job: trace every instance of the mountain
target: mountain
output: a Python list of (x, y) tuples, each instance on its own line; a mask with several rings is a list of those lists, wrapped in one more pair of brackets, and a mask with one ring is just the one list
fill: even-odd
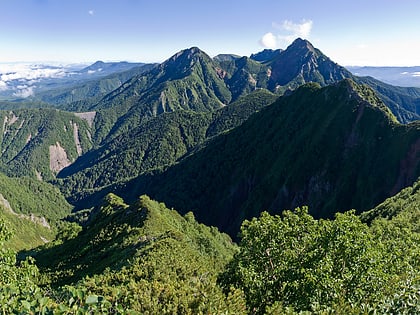
[[(78, 160), (76, 164), (61, 174), (70, 183), (65, 190), (67, 194), (76, 187), (95, 190), (118, 181), (124, 181), (156, 168), (167, 167), (208, 139), (207, 135), (196, 137), (196, 132), (201, 132), (206, 128), (219, 128), (213, 135), (228, 130), (211, 123), (214, 112), (223, 113), (222, 109), (232, 107), (234, 112), (238, 107), (232, 106), (235, 101), (257, 90), (270, 88), (280, 94), (308, 81), (315, 81), (324, 86), (346, 76), (353, 78), (357, 82), (367, 84), (374, 88), (399, 121), (406, 122), (417, 120), (420, 107), (420, 89), (393, 87), (369, 77), (359, 78), (333, 62), (305, 40), (297, 39), (285, 51), (271, 52), (277, 56), (269, 62), (264, 64), (247, 57), (213, 59), (196, 47), (181, 51), (159, 65), (145, 65), (66, 89), (56, 89), (39, 95), (40, 99), (54, 106), (71, 110), (86, 111), (91, 119), (84, 135), (83, 154), (93, 147), (94, 151), (79, 159), (79, 153), (74, 155), (75, 141), (69, 142), (64, 150), (69, 157), (52, 171), (45, 152), (49, 150), (47, 145), (43, 143), (42, 155), (35, 149), (44, 142), (39, 141), (26, 145), (27, 137), (36, 133), (37, 124), (44, 124), (38, 119), (26, 119), (24, 125), (32, 121), (27, 133), (19, 133), (13, 138), (10, 131), (3, 145), (2, 164), (0, 168), (9, 175), (26, 175), (42, 177), (46, 180), (52, 180), (61, 169)], [(200, 116), (207, 117), (205, 123), (188, 135), (183, 135), (189, 119), (199, 122)], [(98, 62), (83, 70), (88, 72), (107, 67), (120, 69), (121, 64), (106, 64)], [(153, 138), (171, 153), (156, 153), (160, 149), (155, 145), (144, 147)], [(238, 119), (234, 118), (228, 129), (236, 127), (250, 115), (252, 111)], [(160, 115), (182, 110), (192, 112), (165, 116), (155, 120)], [(50, 111), (46, 116), (55, 115), (48, 118), (52, 122), (61, 112)], [(186, 145), (182, 144), (190, 136), (195, 140)], [(55, 132), (64, 138), (65, 122), (62, 130)], [(177, 137), (171, 140), (171, 131), (176, 131)], [(150, 120), (154, 120), (147, 125), (151, 132), (146, 132), (145, 125)], [(14, 124), (11, 128), (20, 129), (19, 124)], [(89, 180), (81, 180), (89, 173)], [(41, 158), (35, 158), (35, 152), (39, 153)], [(41, 112), (33, 111), (36, 118)], [(143, 145), (139, 145), (139, 138), (143, 139)], [(159, 126), (168, 132), (160, 132)], [(49, 141), (51, 147), (56, 142)]]
[(106, 75), (118, 72), (121, 72), (129, 70), (136, 67), (136, 68), (146, 65), (143, 63), (131, 63), (123, 61), (124, 62), (110, 62), (96, 61), (96, 62), (78, 71), (78, 73), (82, 73), (80, 74), (86, 73), (88, 74), (101, 73), (101, 75)]
[(57, 228), (58, 220), (69, 214), (72, 208), (66, 201), (57, 188), (49, 184), (34, 179), (26, 178), (10, 178), (0, 173), (0, 218), (14, 233), (13, 237), (6, 243), (6, 246), (19, 250), (32, 248), (43, 244), (54, 239), (57, 232)]
[(109, 194), (101, 206), (93, 210), (90, 220), (78, 234), (64, 242), (54, 242), (37, 251), (35, 258), (40, 269), (44, 276), (49, 278), (54, 289), (64, 284), (71, 285), (82, 292), (87, 290), (109, 301), (110, 305), (106, 309), (119, 309), (122, 314), (130, 313), (157, 314), (184, 313), (198, 314), (203, 313), (221, 313), (228, 309), (237, 314), (238, 310), (234, 311), (235, 300), (225, 296), (216, 282), (218, 274), (233, 255), (236, 249), (230, 238), (216, 229), (199, 224), (191, 213), (181, 216), (175, 211), (166, 208), (164, 204), (156, 202), (144, 195), (131, 205), (127, 205), (117, 196)]
[[(0, 135), (0, 170), (11, 176), (28, 176), (42, 180), (52, 180), (60, 170), (75, 161), (77, 157), (88, 151), (92, 147), (91, 136), (91, 129), (86, 115), (65, 112), (54, 109), (23, 109), (11, 111), (0, 111), (0, 121), (2, 128)], [(94, 112), (89, 119), (93, 119)]]
[(252, 114), (275, 101), (276, 96), (266, 90), (261, 89), (241, 98), (235, 102), (214, 112), (177, 111), (162, 114), (105, 143), (101, 146), (88, 152), (79, 158), (72, 164), (62, 170), (58, 175), (60, 186), (67, 196), (74, 202), (83, 195), (105, 187), (114, 183), (128, 180), (150, 170), (163, 168), (173, 164), (178, 160), (189, 154), (199, 146), (204, 144), (208, 139), (238, 126), (248, 119)]
[[(396, 195), (389, 198), (374, 208), (361, 214), (362, 221), (370, 222), (377, 218), (385, 218), (390, 219), (396, 217), (397, 215), (404, 216), (414, 216), (419, 215), (420, 207), (420, 177), (413, 185), (406, 188), (396, 194)], [(412, 218), (413, 224), (419, 220), (414, 217)]]
[(298, 38), (285, 50), (280, 53), (277, 57), (270, 62), (271, 74), (269, 84), (270, 90), (275, 90), (280, 92), (284, 92), (288, 89), (294, 89), (303, 84), (309, 82), (315, 82), (323, 86), (337, 82), (345, 78), (351, 78), (352, 74), (347, 70), (332, 61), (319, 50), (315, 48), (309, 41)]
[(420, 174), (420, 158), (418, 154), (420, 134), (419, 122), (401, 126), (370, 88), (345, 80), (336, 84), (322, 88), (315, 84), (305, 85), (292, 94), (282, 97), (275, 103), (252, 116), (244, 123), (230, 132), (217, 137), (201, 150), (160, 174), (144, 175), (126, 184), (116, 185), (109, 189), (118, 191), (124, 198), (130, 199), (139, 194), (145, 193), (183, 212), (193, 210), (199, 221), (217, 226), (235, 236), (243, 219), (253, 217), (263, 210), (274, 212), (301, 205), (309, 205), (313, 215), (317, 217), (331, 217), (335, 211), (342, 211), (354, 208), (360, 211), (367, 210), (415, 181)]
[(371, 77), (355, 77), (355, 81), (370, 86), (390, 109), (400, 122), (404, 123), (408, 123), (413, 121), (420, 120), (420, 88), (393, 86), (382, 82)]
[(311, 82), (315, 82), (323, 86), (337, 82), (345, 78), (349, 78), (359, 83), (367, 84), (377, 92), (383, 101), (391, 110), (400, 122), (406, 123), (420, 119), (420, 88), (413, 88), (395, 87), (391, 85), (369, 77), (357, 77), (345, 68), (337, 64), (331, 60), (318, 49), (313, 46), (309, 41), (298, 38), (285, 50), (277, 53), (275, 58), (263, 64), (268, 66), (270, 71), (269, 80), (267, 86), (269, 90), (281, 94), (289, 90), (293, 90), (305, 83)]
[(125, 82), (121, 87), (109, 94), (89, 110), (101, 111), (97, 125), (99, 130), (97, 134), (97, 142), (99, 143), (106, 138), (113, 138), (151, 118), (163, 113), (179, 110), (209, 111), (223, 107), (231, 101), (231, 94), (221, 77), (220, 70), (210, 57), (196, 47), (192, 47), (176, 54), (158, 66)]
[(5, 70), (0, 69), (0, 99), (8, 101), (13, 100), (24, 100), (28, 98), (34, 101), (39, 101), (38, 94), (43, 92), (68, 88), (107, 76), (115, 73), (127, 71), (144, 66), (146, 65), (142, 63), (114, 62), (115, 63), (106, 63), (99, 61), (83, 69), (81, 65), (61, 65), (57, 66), (38, 64), (20, 64), (4, 65)]
[[(285, 50), (265, 50), (253, 55), (249, 58), (226, 54), (218, 55), (212, 59), (206, 54), (195, 47), (179, 52), (154, 69), (152, 64), (106, 63), (99, 61), (83, 69), (70, 72), (60, 69), (35, 68), (30, 71), (37, 71), (39, 78), (32, 80), (27, 84), (16, 83), (22, 90), (16, 91), (7, 88), (7, 93), (27, 95), (15, 105), (9, 102), (0, 104), (0, 108), (29, 107), (45, 107), (47, 102), (51, 106), (73, 111), (105, 111), (97, 115), (98, 142), (102, 141), (110, 131), (119, 133), (118, 129), (125, 129), (123, 121), (128, 118), (134, 125), (164, 112), (180, 109), (190, 109), (196, 111), (209, 111), (229, 103), (257, 88), (266, 88), (280, 95), (307, 82), (317, 82), (322, 86), (339, 81), (344, 78), (350, 78), (357, 82), (367, 84), (373, 88), (401, 122), (406, 123), (419, 119), (420, 88), (412, 88), (396, 87), (368, 77), (358, 77), (332, 61), (309, 42), (298, 38)], [(9, 85), (10, 80), (3, 84)], [(192, 58), (193, 54), (199, 58)], [(189, 55), (191, 59), (184, 57)]]
[(410, 87), (416, 87), (420, 88), (420, 66), (408, 67), (389, 67), (355, 66), (351, 66), (346, 68), (351, 71), (354, 75), (359, 76), (369, 76), (381, 81), (395, 86)]
[(243, 57), (233, 54), (219, 54), (212, 58), (215, 60), (219, 62), (230, 61), (235, 61), (233, 60)]
[(250, 59), (263, 63), (269, 62), (271, 61), (279, 55), (283, 50), (281, 49), (275, 49), (277, 50), (269, 49), (264, 49), (264, 50), (257, 53), (251, 55), (250, 58)]
[[(65, 110), (80, 111), (86, 110), (107, 94), (118, 88), (126, 81), (135, 76), (153, 68), (156, 64), (130, 64), (126, 63), (106, 64), (108, 68), (104, 66), (102, 62), (98, 62), (80, 71), (81, 74), (86, 75), (85, 79), (81, 79), (58, 87), (51, 87), (45, 91), (37, 93), (33, 100), (37, 100)], [(92, 69), (103, 69), (102, 65), (108, 70), (89, 70)], [(97, 71), (101, 74), (96, 75), (91, 71)]]
[[(223, 55), (213, 59), (196, 47), (181, 51), (159, 65), (146, 65), (88, 82), (66, 89), (56, 89), (39, 95), (39, 99), (66, 110), (87, 111), (97, 111), (94, 127), (93, 140), (96, 144), (113, 139), (130, 129), (161, 113), (179, 110), (210, 111), (229, 104), (240, 97), (260, 88), (267, 88), (279, 94), (295, 88), (306, 82), (317, 82), (322, 86), (339, 81), (343, 78), (351, 78), (358, 82), (368, 84), (378, 92), (382, 99), (400, 121), (406, 123), (418, 119), (420, 89), (397, 88), (369, 78), (359, 78), (352, 75), (349, 71), (333, 62), (306, 40), (296, 39), (285, 51), (271, 51), (271, 61), (262, 63), (246, 57)], [(105, 64), (98, 62), (88, 69), (100, 69)], [(263, 51), (265, 55), (269, 55), (270, 51)]]
[(136, 126), (149, 119), (165, 112), (170, 112), (178, 110), (211, 111), (225, 106), (256, 89), (267, 87), (269, 72), (268, 67), (246, 57), (236, 58), (217, 58), (213, 59), (196, 47), (191, 47), (176, 54), (158, 66), (125, 82), (121, 87), (109, 94), (89, 109), (100, 112), (97, 123), (98, 135), (97, 142), (99, 143), (105, 139), (111, 139), (127, 130), (132, 126)]

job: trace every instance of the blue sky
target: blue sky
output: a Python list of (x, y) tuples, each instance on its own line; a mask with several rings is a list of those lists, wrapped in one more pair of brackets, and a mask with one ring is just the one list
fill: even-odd
[(307, 39), (332, 59), (342, 65), (407, 66), (420, 65), (420, 1), (416, 0), (301, 0), (297, 1), (267, 0), (113, 0), (0, 0), (0, 63), (29, 61), (34, 62), (92, 62), (96, 60), (113, 61), (123, 60), (149, 62), (160, 62), (182, 49), (196, 45), (212, 56), (221, 53), (232, 53), (240, 55), (248, 55), (266, 48), (286, 48), (290, 41), (299, 36)]

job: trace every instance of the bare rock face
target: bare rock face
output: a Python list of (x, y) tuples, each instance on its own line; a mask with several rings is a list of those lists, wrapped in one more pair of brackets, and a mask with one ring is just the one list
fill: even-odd
[(56, 145), (52, 145), (49, 147), (50, 163), (50, 170), (57, 173), (63, 169), (71, 164), (69, 160), (68, 159), (67, 154), (64, 148), (63, 149), (58, 141)]
[(83, 152), (83, 150), (80, 142), (79, 135), (79, 129), (77, 124), (76, 123), (72, 123), (73, 127), (73, 133), (74, 141), (76, 145), (76, 149), (79, 157), (80, 156), (81, 156)]
[(95, 111), (93, 111), (89, 112), (75, 113), (76, 116), (87, 121), (89, 126), (92, 127), (94, 119), (95, 119), (96, 113)]
[(12, 208), (9, 202), (5, 199), (1, 193), (0, 194), (0, 206), (2, 206), (8, 211), (14, 214), (15, 213)]

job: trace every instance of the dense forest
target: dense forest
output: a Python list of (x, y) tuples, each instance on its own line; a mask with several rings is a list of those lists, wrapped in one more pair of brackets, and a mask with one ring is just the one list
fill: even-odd
[(297, 39), (285, 50), (267, 50), (249, 57), (224, 54), (212, 58), (196, 47), (181, 51), (160, 64), (96, 63), (80, 72), (85, 73), (103, 67), (105, 74), (94, 77), (80, 75), (78, 80), (47, 81), (39, 92), (25, 100), (11, 99), (0, 102), (0, 237), (0, 314), (420, 314), (420, 89), (392, 86), (368, 77), (357, 77), (331, 60), (306, 40)]
[[(149, 314), (197, 314), (218, 313), (293, 314), (306, 311), (316, 314), (338, 313), (355, 314), (375, 312), (415, 314), (420, 311), (418, 290), (420, 285), (419, 181), (415, 186), (405, 190), (373, 210), (393, 216), (386, 218), (379, 216), (367, 224), (353, 212), (338, 213), (334, 219), (314, 219), (305, 207), (284, 211), (281, 216), (263, 212), (260, 216), (242, 224), (239, 244), (235, 245), (227, 235), (198, 223), (191, 212), (183, 216), (144, 196), (130, 206), (114, 195), (108, 195), (102, 206), (93, 211), (93, 215), (83, 228), (69, 223), (58, 235), (56, 240), (38, 249), (28, 257), (16, 264), (15, 252), (3, 249), (1, 256), (2, 282), (1, 303), (3, 313), (11, 313), (18, 308), (32, 314), (106, 313)], [(7, 226), (3, 221), (1, 226), (2, 244), (11, 236)], [(408, 198), (413, 201), (401, 211), (400, 205)]]

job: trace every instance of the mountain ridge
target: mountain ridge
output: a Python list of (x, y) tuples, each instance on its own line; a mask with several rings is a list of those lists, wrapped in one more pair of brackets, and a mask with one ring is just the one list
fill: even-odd
[[(420, 136), (420, 123), (400, 125), (386, 107), (375, 95), (373, 91), (348, 80), (322, 88), (313, 84), (306, 85), (256, 114), (238, 128), (216, 138), (199, 152), (171, 167), (160, 175), (145, 175), (124, 185), (117, 185), (113, 188), (126, 198), (130, 198), (130, 192), (145, 193), (182, 211), (193, 210), (200, 221), (217, 226), (234, 236), (243, 219), (256, 215), (259, 211), (289, 208), (308, 203), (316, 217), (332, 216), (331, 211), (342, 211), (354, 208), (363, 211), (390, 196), (397, 186), (401, 189), (414, 181), (420, 174), (420, 157), (416, 155), (408, 171), (401, 169), (404, 159), (412, 154), (411, 146)], [(312, 164), (303, 159), (306, 155), (313, 156)], [(294, 140), (294, 147), (288, 147), (289, 138)], [(304, 115), (298, 111), (299, 107), (305, 107)], [(352, 172), (356, 164), (358, 173)], [(328, 194), (328, 201), (322, 198)]]

